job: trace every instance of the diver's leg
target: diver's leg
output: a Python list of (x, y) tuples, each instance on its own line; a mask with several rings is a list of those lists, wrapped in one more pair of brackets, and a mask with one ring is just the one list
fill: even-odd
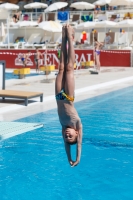
[(38, 68), (38, 73), (40, 73), (40, 66), (41, 60), (39, 58), (37, 62)]
[(37, 59), (37, 71), (39, 74), (39, 59)]
[(96, 70), (99, 71), (100, 66), (99, 55), (96, 55), (96, 61), (97, 65), (96, 66)]
[(95, 51), (95, 69), (97, 69), (97, 64), (98, 66), (97, 59), (97, 53)]
[(60, 57), (59, 70), (58, 75), (57, 75), (55, 83), (55, 94), (57, 95), (64, 87), (64, 80), (65, 82), (64, 77), (64, 66), (66, 62), (67, 58), (66, 42), (66, 28), (64, 25), (62, 28), (62, 38), (61, 53)]
[(68, 24), (66, 28), (67, 30), (68, 47), (68, 56), (67, 65), (65, 67), (65, 93), (71, 97), (75, 96), (74, 95), (75, 82), (74, 79), (74, 69), (75, 55), (73, 43), (74, 37), (74, 32), (73, 28), (69, 25)]
[(97, 54), (98, 53), (94, 52), (94, 60), (95, 64), (94, 62), (94, 67), (96, 70), (97, 62)]
[(27, 63), (27, 58), (25, 58), (24, 62), (24, 66), (26, 69)]
[(36, 73), (38, 72), (37, 69), (37, 64), (36, 59), (35, 61)]
[(101, 66), (100, 61), (100, 55), (98, 55), (98, 71), (100, 71), (100, 64)]

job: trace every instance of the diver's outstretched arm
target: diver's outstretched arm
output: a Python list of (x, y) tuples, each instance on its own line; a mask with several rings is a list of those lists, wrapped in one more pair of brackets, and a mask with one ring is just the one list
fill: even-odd
[(80, 123), (78, 132), (77, 145), (77, 149), (76, 160), (77, 161), (73, 162), (72, 166), (74, 166), (78, 165), (78, 164), (80, 161), (81, 154), (82, 144), (82, 123), (81, 125)]
[(72, 159), (71, 158), (71, 149), (70, 144), (66, 143), (64, 139), (64, 135), (63, 132), (64, 132), (62, 127), (62, 135), (64, 142), (65, 149), (67, 156), (69, 164), (72, 165), (73, 163)]

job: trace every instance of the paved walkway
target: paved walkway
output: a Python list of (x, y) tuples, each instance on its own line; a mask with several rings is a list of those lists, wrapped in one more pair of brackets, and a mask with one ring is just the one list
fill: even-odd
[[(17, 101), (12, 100), (0, 101), (0, 121), (11, 121), (25, 117), (54, 108), (56, 108), (56, 102), (54, 96), (54, 89), (55, 79), (56, 77), (54, 73), (48, 76), (49, 80), (50, 78), (50, 83), (46, 83), (46, 77), (43, 75), (30, 77), (23, 79), (6, 80), (6, 89), (24, 91), (43, 92), (44, 96), (44, 102), (42, 103), (39, 102), (39, 98), (35, 98), (35, 99), (29, 101), (29, 103), (28, 107), (25, 107), (22, 101), (16, 100)], [(101, 69), (101, 73), (98, 75), (93, 75), (89, 73), (89, 70), (80, 70), (82, 71), (75, 72), (75, 78), (76, 92), (75, 90), (76, 97), (75, 101), (79, 101), (84, 99), (89, 98), (109, 92), (123, 88), (128, 87), (133, 85), (133, 68), (115, 68), (111, 67), (113, 68), (103, 68)]]

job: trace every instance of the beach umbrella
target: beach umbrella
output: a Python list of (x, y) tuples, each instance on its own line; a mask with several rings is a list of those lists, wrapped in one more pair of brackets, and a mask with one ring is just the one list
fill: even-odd
[[(129, 37), (129, 27), (133, 26), (133, 20), (131, 19), (125, 19), (127, 20), (123, 20), (117, 23), (117, 27), (118, 26), (122, 28), (123, 27), (127, 27), (128, 29), (128, 39)], [(128, 41), (128, 47), (129, 45), (129, 39)]]
[(126, 1), (130, 4), (128, 5), (132, 4), (131, 5), (133, 4), (133, 0), (128, 0)]
[(79, 2), (76, 2), (71, 4), (70, 7), (77, 9), (83, 10), (94, 9), (95, 6), (92, 4), (85, 2), (81, 2), (83, 1)]
[(95, 27), (98, 28), (105, 28), (105, 34), (106, 32), (106, 28), (109, 27), (113, 27), (117, 25), (117, 23), (113, 21), (103, 20), (105, 21), (101, 21), (95, 22)]
[(17, 22), (15, 26), (22, 27), (29, 27), (38, 26), (38, 23), (34, 21), (19, 21), (21, 22)]
[(54, 33), (55, 32), (62, 32), (62, 27), (60, 23), (53, 21), (44, 21), (38, 24), (38, 26), (42, 29), (46, 31)]
[(31, 27), (38, 26), (38, 23), (34, 21), (20, 21), (16, 23), (14, 22), (10, 22), (10, 26), (17, 27), (17, 28), (22, 27)]
[(95, 22), (91, 22), (87, 21), (89, 22), (84, 22), (79, 24), (74, 27), (76, 29), (83, 29), (81, 30), (86, 29), (90, 28), (95, 27)]
[(69, 4), (65, 2), (57, 2), (55, 3), (54, 3), (49, 6), (45, 9), (45, 12), (51, 12), (65, 7)]
[(128, 27), (133, 25), (133, 19), (125, 19), (127, 20), (123, 20), (117, 23), (118, 26), (121, 26)]
[(111, 0), (99, 0), (93, 3), (95, 5), (104, 6), (105, 4), (105, 11), (106, 9), (106, 5), (110, 3)]
[(100, 6), (108, 4), (112, 1), (110, 0), (99, 0), (95, 2), (92, 4), (97, 5), (102, 5)]
[(116, 26), (117, 24), (117, 23), (113, 21), (103, 20), (105, 21), (101, 21), (95, 22), (95, 27), (102, 27), (100, 28), (105, 27)]
[[(109, 27), (113, 27), (117, 25), (117, 23), (112, 21), (104, 20), (106, 21), (103, 21), (95, 22), (95, 27), (98, 28), (104, 28), (105, 29), (105, 33), (106, 33), (106, 29)], [(106, 44), (105, 45), (106, 47)]]
[(82, 29), (87, 28), (98, 27), (102, 28), (105, 27), (116, 26), (117, 24), (117, 23), (112, 21), (104, 20), (105, 21), (91, 22), (86, 22), (79, 24), (74, 27), (77, 29)]
[(129, 0), (116, 0), (118, 1), (114, 0), (111, 0), (109, 4), (111, 6), (117, 6), (124, 5), (122, 6), (126, 5), (130, 5), (131, 3), (131, 1)]
[(32, 9), (43, 8), (47, 8), (49, 6), (47, 4), (36, 2), (32, 3), (30, 3), (24, 6), (25, 9)]
[(97, 5), (104, 5), (109, 4), (110, 6), (114, 6), (127, 5), (131, 5), (133, 2), (133, 0), (116, 0), (118, 1), (114, 0), (99, 0), (97, 1), (92, 4)]
[(25, 9), (36, 9), (36, 17), (37, 15), (37, 9), (40, 8), (47, 8), (48, 6), (48, 5), (43, 3), (37, 2), (32, 2), (34, 3), (30, 3), (24, 6)]
[(0, 5), (0, 9), (11, 10), (18, 10), (19, 8), (19, 6), (11, 3), (5, 3)]

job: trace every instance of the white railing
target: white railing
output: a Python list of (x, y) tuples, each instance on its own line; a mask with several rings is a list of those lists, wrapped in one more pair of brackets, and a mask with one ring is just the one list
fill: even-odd
[[(78, 23), (84, 22), (81, 19), (82, 16), (88, 16), (90, 12), (91, 13), (93, 17), (93, 20), (91, 21), (97, 21), (110, 20), (114, 20), (110, 18), (115, 15), (117, 16), (117, 21), (119, 21), (123, 20), (125, 13), (129, 12), (129, 10), (112, 10), (110, 11), (100, 11), (96, 13), (97, 12), (91, 11), (68, 11), (68, 18), (67, 22), (78, 21)], [(52, 20), (58, 21), (58, 12), (44, 13), (46, 12), (26, 12), (22, 14), (20, 18), (21, 21), (26, 20), (34, 21), (38, 21), (41, 16), (41, 21), (46, 21), (51, 19)], [(133, 9), (130, 9), (130, 12), (132, 15), (133, 18)], [(74, 16), (76, 16), (77, 14), (77, 19), (74, 20)], [(13, 14), (10, 14), (10, 19), (12, 18)], [(49, 17), (51, 14), (51, 18)], [(78, 17), (79, 15), (79, 19)]]

